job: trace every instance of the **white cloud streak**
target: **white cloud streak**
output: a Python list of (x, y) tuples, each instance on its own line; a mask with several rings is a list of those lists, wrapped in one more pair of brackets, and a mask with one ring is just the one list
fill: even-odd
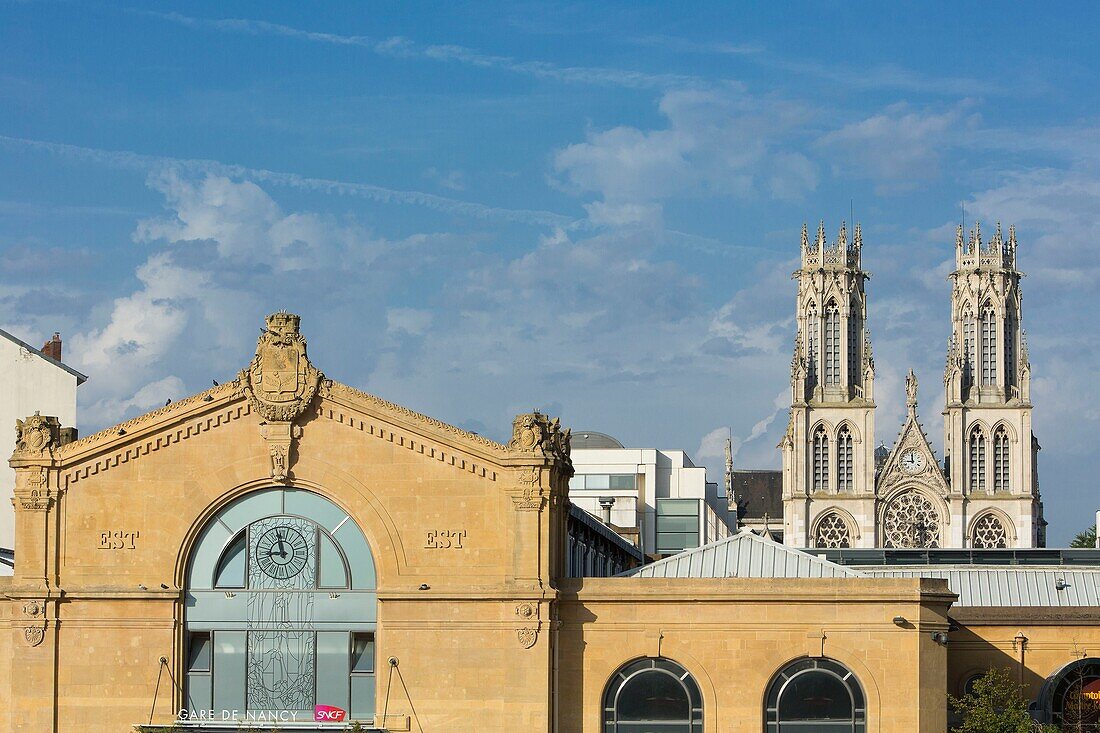
[(123, 151), (107, 150), (46, 141), (0, 135), (0, 143), (38, 150), (62, 157), (123, 169), (146, 172), (170, 168), (193, 174), (207, 174), (246, 179), (318, 193), (362, 198), (385, 204), (415, 205), (442, 212), (477, 219), (515, 222), (548, 227), (573, 227), (581, 224), (567, 216), (546, 211), (501, 208), (415, 191), (391, 189), (375, 185), (304, 176), (297, 174), (253, 168), (206, 159), (185, 159)]

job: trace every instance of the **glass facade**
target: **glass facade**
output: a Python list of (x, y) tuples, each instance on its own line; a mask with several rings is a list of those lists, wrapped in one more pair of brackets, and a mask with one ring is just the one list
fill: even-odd
[(700, 512), (700, 500), (694, 499), (665, 498), (656, 500), (657, 515), (656, 520), (656, 552), (662, 554), (672, 554), (699, 546)]
[(374, 563), (365, 537), (348, 515), (329, 501), (311, 492), (279, 488), (254, 492), (228, 505), (207, 525), (193, 551), (188, 577), (186, 622), (188, 645), (186, 684), (187, 710), (238, 713), (296, 713), (295, 720), (312, 720), (315, 705), (330, 705), (346, 710), (352, 719), (370, 720), (374, 713), (374, 637), (377, 619)]
[(632, 474), (579, 474), (571, 477), (569, 485), (570, 490), (634, 490), (636, 486), (636, 475)]

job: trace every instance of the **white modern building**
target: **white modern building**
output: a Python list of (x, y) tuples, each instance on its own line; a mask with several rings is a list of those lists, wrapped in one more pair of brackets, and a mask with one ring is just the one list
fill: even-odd
[(728, 511), (725, 490), (717, 483), (708, 483), (704, 467), (695, 467), (685, 451), (627, 448), (617, 440), (602, 433), (581, 430), (573, 432), (571, 456), (575, 473), (570, 483), (569, 497), (572, 503), (597, 517), (621, 535), (631, 540), (648, 555), (672, 554), (729, 536), (736, 514)]
[(0, 328), (0, 452), (3, 456), (0, 466), (0, 575), (12, 575), (11, 561), (14, 548), (14, 508), (12, 504), (15, 476), (7, 461), (15, 446), (15, 423), (37, 412), (58, 417), (63, 426), (76, 426), (76, 390), (88, 378), (61, 362), (62, 341), (57, 333), (39, 350)]

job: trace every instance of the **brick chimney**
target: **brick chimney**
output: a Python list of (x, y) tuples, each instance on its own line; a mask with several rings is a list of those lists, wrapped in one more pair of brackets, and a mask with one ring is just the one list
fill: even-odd
[(54, 332), (51, 340), (45, 343), (41, 350), (43, 354), (52, 358), (59, 362), (62, 361), (62, 341), (59, 332)]

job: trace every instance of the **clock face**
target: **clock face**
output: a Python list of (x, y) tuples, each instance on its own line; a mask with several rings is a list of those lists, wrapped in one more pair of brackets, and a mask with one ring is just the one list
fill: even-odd
[(288, 526), (275, 526), (264, 532), (256, 542), (254, 551), (256, 563), (263, 573), (274, 579), (283, 580), (295, 577), (305, 568), (309, 558), (309, 546), (304, 536), (295, 528)]
[(922, 470), (925, 464), (925, 459), (923, 454), (919, 450), (911, 449), (901, 455), (900, 464), (903, 471), (910, 474), (915, 474)]

